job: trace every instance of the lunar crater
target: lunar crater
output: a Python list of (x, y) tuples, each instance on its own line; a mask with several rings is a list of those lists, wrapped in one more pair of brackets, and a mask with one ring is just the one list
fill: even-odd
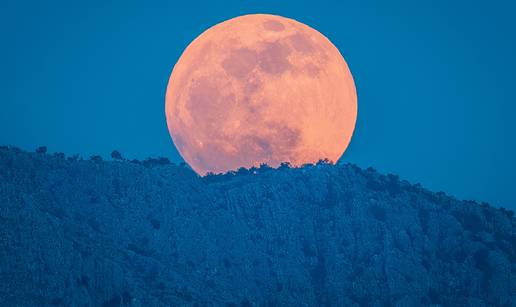
[(280, 32), (284, 30), (285, 28), (285, 26), (280, 22), (276, 20), (266, 20), (263, 24), (264, 28), (267, 30), (276, 32)]
[(231, 52), (230, 56), (223, 60), (222, 65), (225, 71), (231, 75), (236, 78), (242, 78), (246, 76), (254, 69), (258, 62), (258, 60), (256, 52), (247, 48), (241, 48)]
[(299, 32), (296, 32), (296, 33), (288, 37), (288, 41), (289, 41), (296, 51), (303, 53), (312, 53), (314, 52), (316, 48), (310, 37)]
[(280, 42), (275, 42), (271, 43), (265, 43), (264, 48), (259, 54), (259, 65), (261, 69), (265, 72), (272, 74), (280, 74), (288, 70), (291, 65), (288, 59), (288, 55), (289, 55), (291, 51), (289, 47), (285, 44)]

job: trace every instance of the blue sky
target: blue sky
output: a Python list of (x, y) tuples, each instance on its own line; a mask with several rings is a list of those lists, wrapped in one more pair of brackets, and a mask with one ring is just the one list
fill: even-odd
[(494, 205), (516, 209), (516, 123), (513, 119), (516, 109), (516, 22), (513, 16), (516, 6), (509, 1), (333, 1), (187, 1), (180, 4), (176, 1), (43, 1), (5, 0), (0, 3), (0, 30), (1, 36), (0, 65), (0, 144), (8, 144), (31, 150), (40, 145), (47, 145), (50, 150), (86, 156), (98, 153), (106, 156), (115, 148), (127, 157), (140, 159), (150, 156), (166, 156), (175, 161), (181, 161), (168, 134), (164, 113), (164, 95), (168, 78), (175, 62), (189, 42), (211, 25), (242, 14), (255, 13), (277, 14), (296, 19), (322, 32), (338, 47), (348, 63), (356, 82), (359, 107), (358, 123), (353, 140), (342, 160), (364, 167), (372, 166), (382, 172), (389, 172), (437, 191), (441, 190), (461, 198), (490, 202)]

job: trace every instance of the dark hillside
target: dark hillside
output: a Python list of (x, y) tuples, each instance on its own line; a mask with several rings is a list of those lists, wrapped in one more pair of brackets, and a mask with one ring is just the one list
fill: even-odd
[(350, 165), (337, 166), (322, 164), (295, 169), (284, 166), (277, 170), (262, 168), (200, 178), (186, 167), (171, 164), (165, 159), (127, 162), (116, 154), (116, 161), (103, 161), (100, 157), (84, 160), (59, 154), (50, 155), (44, 150), (32, 153), (10, 148), (0, 148), (0, 306), (299, 306), (516, 306), (516, 230), (513, 212), (469, 201), (459, 201), (442, 193), (434, 193), (390, 175), (386, 176)]

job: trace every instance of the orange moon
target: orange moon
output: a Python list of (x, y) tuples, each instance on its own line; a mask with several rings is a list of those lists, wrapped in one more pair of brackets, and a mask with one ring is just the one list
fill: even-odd
[(175, 145), (186, 162), (201, 176), (209, 172), (219, 173), (244, 167), (258, 166), (263, 163), (276, 167), (282, 162), (290, 162), (294, 167), (326, 158), (335, 162), (342, 156), (350, 141), (354, 130), (357, 114), (357, 97), (354, 81), (346, 63), (339, 51), (325, 36), (312, 28), (295, 20), (273, 15), (255, 14), (237, 17), (215, 25), (198, 36), (185, 50), (174, 67), (167, 86), (165, 109), (168, 128)]

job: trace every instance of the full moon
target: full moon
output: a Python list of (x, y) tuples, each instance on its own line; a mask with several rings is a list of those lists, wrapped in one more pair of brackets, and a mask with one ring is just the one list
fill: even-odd
[(354, 130), (357, 114), (357, 97), (353, 78), (344, 59), (336, 47), (322, 34), (310, 27), (295, 20), (275, 15), (256, 14), (237, 17), (213, 26), (197, 37), (185, 50), (174, 67), (167, 86), (165, 109), (169, 132), (177, 149), (187, 163), (201, 176), (209, 172), (219, 173), (244, 167), (258, 166), (263, 163), (276, 167), (283, 162), (288, 162), (295, 166), (316, 162), (322, 158), (336, 162), (347, 148)]

